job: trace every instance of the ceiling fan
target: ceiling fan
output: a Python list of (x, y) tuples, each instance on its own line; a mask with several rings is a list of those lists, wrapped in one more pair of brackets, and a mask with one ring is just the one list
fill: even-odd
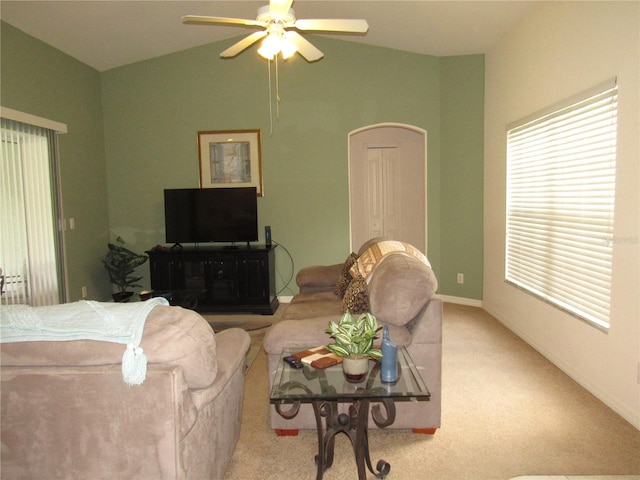
[(225, 58), (234, 57), (264, 37), (264, 39), (258, 53), (265, 58), (271, 60), (280, 53), (286, 59), (298, 52), (309, 62), (317, 61), (323, 57), (323, 53), (297, 32), (299, 31), (361, 33), (367, 33), (369, 26), (366, 20), (356, 19), (296, 19), (294, 11), (291, 7), (294, 0), (270, 0), (269, 4), (258, 9), (258, 14), (255, 20), (220, 17), (189, 15), (182, 17), (183, 24), (217, 24), (252, 27), (263, 29), (244, 38), (221, 53), (221, 57)]

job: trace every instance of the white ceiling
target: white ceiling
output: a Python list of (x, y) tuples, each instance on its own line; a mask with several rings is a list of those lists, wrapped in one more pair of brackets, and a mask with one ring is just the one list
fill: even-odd
[[(21, 30), (51, 45), (100, 71), (209, 43), (251, 33), (252, 29), (223, 26), (182, 25), (181, 20), (182, 15), (207, 15), (255, 19), (258, 7), (268, 4), (268, 0), (258, 1), (243, 0), (225, 1), (159, 0), (108, 0), (60, 1), (0, 0), (0, 18)], [(538, 3), (533, 1), (452, 1), (358, 0), (354, 1), (314, 0), (296, 0), (293, 5), (297, 18), (362, 18), (368, 21), (370, 28), (366, 36), (326, 34), (332, 37), (418, 53), (441, 56), (484, 53)]]

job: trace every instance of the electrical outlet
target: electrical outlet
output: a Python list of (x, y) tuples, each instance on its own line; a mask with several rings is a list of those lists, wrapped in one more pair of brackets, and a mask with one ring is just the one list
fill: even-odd
[(464, 284), (464, 274), (462, 273), (458, 273), (457, 276), (457, 283), (460, 284)]
[(81, 295), (83, 299), (87, 298), (87, 288), (86, 286), (82, 286), (81, 291)]

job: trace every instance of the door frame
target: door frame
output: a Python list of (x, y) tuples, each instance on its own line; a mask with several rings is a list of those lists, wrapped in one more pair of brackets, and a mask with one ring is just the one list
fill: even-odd
[(424, 164), (424, 177), (423, 181), (424, 201), (424, 210), (425, 214), (424, 223), (424, 234), (425, 244), (422, 246), (415, 245), (422, 250), (427, 255), (428, 239), (428, 235), (427, 184), (428, 167), (427, 161), (428, 157), (427, 148), (427, 131), (419, 127), (412, 125), (393, 122), (384, 122), (382, 123), (367, 125), (348, 132), (347, 145), (348, 188), (349, 196), (349, 200), (348, 204), (349, 212), (349, 242), (351, 250), (354, 251), (360, 246), (353, 245), (352, 220), (351, 214), (352, 208), (351, 171), (351, 155), (352, 137), (360, 133), (370, 130), (382, 128), (394, 128), (412, 131), (422, 136), (424, 143), (424, 156), (423, 160)]

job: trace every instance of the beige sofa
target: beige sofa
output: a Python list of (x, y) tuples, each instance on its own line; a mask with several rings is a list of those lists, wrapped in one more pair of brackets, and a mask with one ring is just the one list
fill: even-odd
[[(433, 433), (440, 427), (441, 409), (442, 304), (442, 300), (436, 294), (437, 280), (431, 268), (418, 258), (403, 251), (397, 251), (385, 255), (378, 261), (368, 279), (367, 292), (370, 310), (382, 325), (389, 325), (391, 337), (398, 344), (406, 347), (431, 393), (431, 400), (427, 402), (396, 402), (397, 413), (395, 422), (388, 428), (409, 429), (423, 433)], [(304, 349), (308, 347), (322, 345), (332, 342), (325, 332), (330, 320), (338, 321), (350, 291), (341, 297), (342, 290), (335, 294), (336, 283), (343, 283), (344, 272), (354, 258), (355, 254), (346, 263), (327, 266), (314, 266), (301, 269), (296, 278), (300, 291), (292, 300), (283, 313), (283, 320), (272, 326), (265, 335), (264, 347), (268, 355), (268, 375), (271, 388), (278, 365), (282, 362), (283, 349)], [(298, 429), (315, 429), (316, 425), (312, 407), (303, 404), (297, 416), (289, 420), (282, 418), (271, 405), (271, 427), (280, 435), (294, 435)], [(372, 246), (386, 239), (377, 238), (364, 243), (357, 255), (361, 260)], [(369, 427), (377, 428), (370, 418)]]
[(1, 345), (1, 479), (52, 479), (56, 478), (97, 479), (221, 479), (229, 463), (239, 437), (244, 389), (245, 356), (250, 344), (249, 334), (239, 329), (230, 329), (214, 335), (208, 323), (197, 313), (177, 307), (156, 306), (147, 317), (141, 344), (148, 359), (146, 378), (141, 385), (131, 386), (124, 383), (122, 370), (123, 344), (87, 340), (7, 343)]

